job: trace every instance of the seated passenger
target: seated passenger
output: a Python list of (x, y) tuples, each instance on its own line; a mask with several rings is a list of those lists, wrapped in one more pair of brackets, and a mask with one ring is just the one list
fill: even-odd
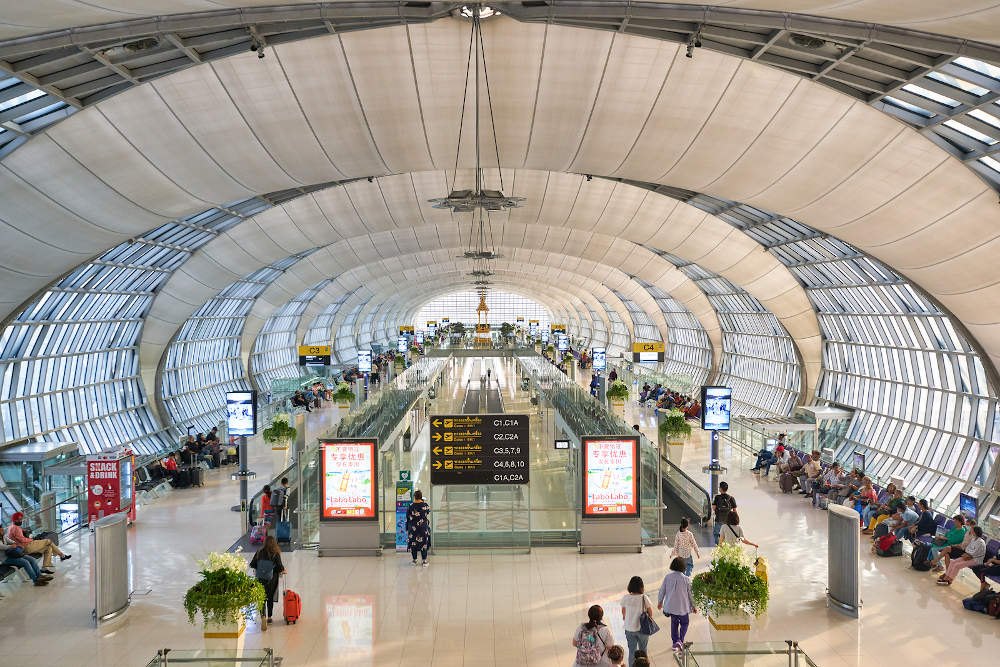
[(176, 476), (178, 470), (178, 466), (175, 453), (171, 453), (166, 458), (162, 460), (161, 465), (168, 477), (172, 478)]
[(870, 521), (869, 526), (862, 532), (866, 534), (873, 534), (878, 525), (889, 518), (900, 507), (905, 505), (905, 501), (903, 497), (902, 490), (894, 488), (891, 497), (884, 506), (878, 508), (877, 514)]
[(794, 450), (790, 450), (787, 462), (777, 464), (779, 473), (789, 473), (795, 476), (803, 468), (803, 463), (801, 459)]
[(983, 537), (983, 530), (979, 525), (972, 528), (973, 539), (968, 544), (965, 549), (965, 553), (959, 558), (952, 560), (948, 566), (945, 574), (940, 577), (937, 582), (940, 585), (950, 585), (957, 576), (961, 569), (983, 564), (986, 550), (986, 543)]
[(902, 512), (902, 522), (895, 527), (894, 533), (898, 539), (902, 540), (909, 535), (909, 529), (916, 526), (920, 516), (916, 508), (915, 498), (912, 496), (908, 496), (905, 501), (905, 505)]
[(788, 452), (782, 445), (778, 445), (775, 451), (775, 454), (770, 461), (765, 462), (764, 469), (764, 475), (768, 477), (771, 465), (777, 465), (779, 466), (787, 464), (789, 459)]
[(757, 458), (754, 466), (749, 470), (754, 471), (758, 471), (767, 463), (773, 462), (775, 455), (773, 452), (765, 448), (757, 452)]
[(24, 554), (20, 547), (9, 546), (5, 548), (5, 559), (0, 564), (23, 569), (32, 581), (35, 586), (45, 586), (53, 579), (53, 575), (43, 573), (34, 557)]
[[(939, 572), (948, 567), (953, 559), (957, 559), (964, 555), (966, 549), (970, 542), (975, 539), (975, 534), (973, 530), (976, 524), (975, 520), (971, 518), (965, 518), (965, 532), (961, 543), (947, 549), (943, 549), (934, 562), (935, 566), (934, 571)], [(943, 561), (943, 568), (940, 563)]]
[(293, 407), (303, 407), (307, 412), (311, 412), (311, 408), (309, 403), (300, 391), (295, 391), (291, 399)]
[(827, 493), (828, 499), (830, 503), (839, 503), (843, 499), (849, 496), (853, 492), (852, 483), (854, 480), (854, 472), (849, 472), (844, 468), (840, 467), (836, 476), (830, 478), (830, 487)]
[(934, 535), (936, 531), (937, 525), (934, 519), (934, 513), (930, 510), (929, 503), (926, 499), (921, 499), (918, 504), (920, 516), (916, 524), (910, 527), (909, 534), (904, 537), (913, 541), (924, 535)]
[(812, 490), (812, 486), (819, 480), (822, 470), (820, 463), (820, 452), (814, 450), (811, 455), (808, 461), (806, 461), (797, 477), (799, 488), (803, 495), (810, 495)]
[(15, 512), (11, 517), (13, 524), (8, 527), (6, 535), (9, 542), (16, 547), (21, 547), (24, 553), (30, 556), (40, 553), (43, 557), (43, 569), (48, 570), (52, 565), (52, 554), (57, 555), (62, 560), (67, 560), (72, 557), (64, 553), (49, 539), (34, 540), (30, 538), (30, 530), (27, 535), (21, 527), (25, 516), (20, 512)]
[(959, 514), (952, 518), (954, 525), (945, 535), (943, 538), (936, 538), (928, 554), (928, 563), (935, 567), (935, 571), (943, 571), (944, 567), (938, 565), (944, 557), (944, 552), (950, 552), (954, 546), (957, 550), (955, 557), (961, 556), (962, 550), (961, 545), (964, 543), (967, 531), (965, 523), (965, 519), (963, 515)]
[(1000, 557), (994, 557), (985, 560), (981, 565), (972, 566), (971, 571), (980, 579), (981, 585), (981, 591), (990, 588), (987, 578), (992, 577), (1000, 577)]
[(812, 490), (823, 495), (829, 494), (832, 489), (834, 484), (838, 484), (843, 474), (843, 472), (838, 462), (833, 462), (814, 484)]

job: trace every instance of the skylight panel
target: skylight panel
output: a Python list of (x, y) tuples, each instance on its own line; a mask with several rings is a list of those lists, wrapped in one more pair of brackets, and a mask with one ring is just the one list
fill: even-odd
[(1000, 162), (993, 158), (988, 156), (986, 156), (978, 159), (979, 162), (985, 165), (1000, 175)]
[(902, 89), (913, 94), (939, 103), (952, 108), (959, 106), (959, 102), (955, 100), (922, 87), (915, 84), (905, 84)]
[(0, 111), (5, 111), (12, 108), (43, 96), (47, 93), (41, 90), (34, 89), (23, 94), (0, 103)]
[(937, 115), (932, 112), (917, 106), (891, 96), (886, 96), (882, 99), (888, 103), (926, 118), (931, 118)]
[(997, 143), (997, 140), (973, 129), (963, 124), (953, 120), (946, 120), (943, 124), (963, 134), (988, 145), (993, 145)]
[(981, 110), (976, 109), (968, 112), (967, 115), (990, 125), (1000, 128), (1000, 117), (991, 114)]
[(940, 72), (931, 72), (926, 75), (929, 78), (946, 84), (977, 96), (981, 96), (991, 92), (987, 89), (976, 85), (959, 78)]
[(959, 57), (954, 59), (953, 63), (959, 66), (976, 72), (994, 79), (1000, 80), (1000, 67), (995, 66), (985, 62), (965, 57)]

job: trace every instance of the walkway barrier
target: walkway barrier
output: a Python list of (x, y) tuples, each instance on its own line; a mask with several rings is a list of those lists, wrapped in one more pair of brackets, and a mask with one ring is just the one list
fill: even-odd
[(682, 651), (674, 654), (676, 664), (685, 667), (713, 666), (727, 664), (727, 659), (741, 665), (748, 656), (775, 656), (774, 659), (755, 660), (753, 664), (795, 667), (818, 667), (801, 648), (796, 641), (787, 640), (783, 642), (755, 642), (746, 644), (708, 643), (693, 644), (687, 641)]
[(227, 665), (240, 665), (244, 667), (275, 667), (280, 666), (282, 662), (281, 658), (275, 656), (272, 648), (237, 650), (178, 650), (165, 648), (158, 651), (156, 656), (146, 664), (146, 667), (167, 667), (171, 665), (198, 665), (220, 667)]

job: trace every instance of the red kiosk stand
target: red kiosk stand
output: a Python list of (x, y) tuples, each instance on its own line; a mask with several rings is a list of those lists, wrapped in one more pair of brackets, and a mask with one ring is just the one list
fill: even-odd
[(136, 515), (134, 487), (134, 456), (130, 449), (121, 449), (87, 456), (88, 516), (88, 524), (106, 516), (121, 512), (127, 513), (130, 522), (134, 522)]

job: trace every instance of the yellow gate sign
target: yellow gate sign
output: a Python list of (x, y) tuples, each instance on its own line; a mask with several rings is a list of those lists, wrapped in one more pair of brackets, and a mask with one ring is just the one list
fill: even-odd
[(298, 346), (298, 356), (325, 355), (331, 355), (331, 346), (327, 345), (325, 346)]
[(633, 343), (633, 353), (653, 352), (657, 353), (661, 353), (665, 352), (665, 347), (663, 342), (645, 342), (643, 343)]

